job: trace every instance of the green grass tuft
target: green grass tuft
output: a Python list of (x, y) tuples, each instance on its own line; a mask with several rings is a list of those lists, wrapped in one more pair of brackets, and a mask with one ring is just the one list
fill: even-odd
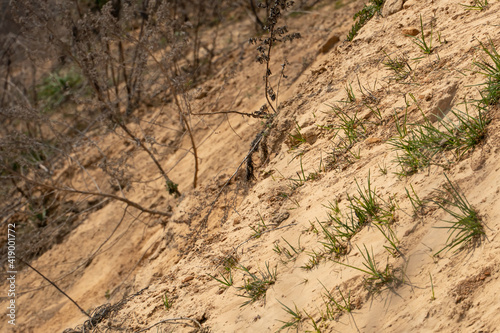
[(478, 72), (486, 77), (487, 81), (481, 85), (486, 86), (481, 92), (482, 97), (480, 101), (484, 106), (497, 105), (500, 101), (500, 56), (491, 40), (489, 42), (489, 47), (480, 42), (482, 50), (485, 52), (489, 59), (474, 62), (474, 66), (478, 68)]
[(454, 219), (450, 221), (444, 221), (449, 225), (444, 227), (435, 227), (440, 228), (449, 229), (450, 234), (447, 239), (446, 246), (434, 255), (437, 255), (444, 251), (455, 249), (455, 252), (461, 249), (478, 244), (485, 234), (481, 218), (477, 211), (470, 205), (465, 196), (459, 193), (458, 189), (449, 179), (445, 173), (447, 183), (445, 189), (440, 191), (437, 199), (433, 200), (437, 205), (451, 216)]
[(412, 69), (408, 62), (408, 58), (402, 55), (392, 58), (384, 51), (386, 58), (384, 63), (385, 67), (394, 72), (394, 77), (392, 78), (396, 81), (401, 81), (405, 79), (411, 75)]
[(223, 288), (231, 287), (233, 284), (234, 283), (231, 269), (227, 267), (225, 267), (224, 270), (225, 270), (225, 274), (223, 273), (220, 274), (221, 278), (218, 278), (209, 274), (207, 275), (216, 281), (220, 283), (225, 287)]
[(282, 309), (286, 312), (292, 317), (289, 321), (285, 322), (280, 320), (284, 325), (277, 331), (279, 331), (293, 327), (297, 327), (302, 319), (302, 314), (295, 304), (294, 305), (294, 309), (292, 309), (284, 304), (278, 300), (278, 302), (282, 305)]
[(367, 277), (365, 278), (365, 282), (368, 288), (373, 291), (379, 290), (382, 286), (398, 281), (391, 266), (388, 264), (386, 264), (385, 268), (381, 269), (375, 260), (372, 248), (371, 254), (367, 249), (365, 244), (364, 246), (364, 253), (358, 246), (358, 249), (362, 256), (364, 260), (363, 264), (364, 268), (361, 268), (350, 265), (344, 263), (338, 262), (340, 264), (357, 270), (367, 274)]
[(276, 282), (277, 278), (277, 266), (273, 269), (269, 268), (269, 263), (266, 262), (266, 271), (260, 271), (257, 273), (251, 273), (248, 268), (242, 265), (241, 264), (239, 268), (248, 276), (244, 280), (243, 286), (235, 288), (243, 292), (238, 296), (244, 297), (250, 299), (244, 303), (240, 306), (244, 306), (252, 303), (264, 297), (268, 288)]
[[(399, 174), (403, 176), (409, 176), (431, 165), (439, 165), (445, 167), (450, 164), (450, 160), (443, 154), (447, 152), (452, 152), (454, 159), (458, 161), (471, 149), (484, 140), (490, 120), (484, 107), (477, 106), (477, 116), (472, 116), (469, 112), (466, 104), (466, 111), (453, 110), (449, 111), (455, 120), (443, 119), (434, 124), (424, 115), (424, 124), (413, 124), (413, 129), (409, 131), (406, 130), (406, 124), (404, 130), (398, 130), (400, 136), (390, 139), (388, 143), (397, 151), (396, 161), (402, 170)], [(446, 162), (442, 162), (443, 158)]]

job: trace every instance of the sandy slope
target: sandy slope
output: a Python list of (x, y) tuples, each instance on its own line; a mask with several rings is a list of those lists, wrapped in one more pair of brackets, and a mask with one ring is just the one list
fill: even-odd
[[(279, 48), (290, 60), (289, 76), (279, 97), (284, 104), (267, 142), (271, 149), (269, 162), (256, 170), (257, 179), (247, 184), (240, 175), (229, 186), (229, 191), (222, 196), (205, 229), (198, 226), (209, 204), (246, 155), (251, 141), (260, 129), (260, 121), (235, 115), (194, 117), (201, 159), (200, 188), (190, 191), (193, 159), (181, 149), (162, 160), (185, 194), (179, 199), (168, 198), (161, 180), (149, 182), (128, 195), (130, 199), (164, 210), (172, 206), (172, 218), (149, 217), (113, 201), (87, 217), (66, 239), (32, 263), (55, 281), (86, 310), (106, 303), (117, 304), (125, 295), (134, 295), (99, 323), (100, 332), (119, 326), (131, 333), (169, 318), (192, 318), (212, 332), (275, 332), (291, 318), (281, 304), (300, 310), (304, 318), (290, 331), (313, 331), (311, 316), (322, 332), (494, 332), (500, 324), (499, 239), (499, 127), (498, 106), (491, 107), (487, 138), (462, 160), (452, 163), (446, 173), (484, 220), (486, 237), (478, 247), (433, 256), (446, 245), (447, 229), (436, 229), (451, 217), (441, 210), (431, 207), (415, 218), (405, 188), (412, 186), (421, 199), (430, 199), (446, 182), (442, 167), (435, 166), (407, 177), (397, 177), (396, 153), (386, 141), (396, 135), (393, 114), (405, 108), (404, 94), (413, 93), (425, 115), (436, 116), (436, 108), (463, 107), (459, 102), (480, 97), (476, 85), (485, 79), (473, 70), (473, 61), (485, 55), (477, 46), (491, 39), (500, 48), (498, 29), (500, 3), (494, 1), (485, 11), (468, 11), (453, 0), (407, 1), (402, 10), (386, 17), (374, 17), (351, 43), (343, 41), (352, 23), (351, 16), (363, 6), (358, 2), (336, 9), (334, 4), (324, 5), (298, 17), (288, 18), (289, 30), (300, 31), (305, 38)], [(399, 241), (400, 254), (392, 257), (384, 247), (389, 243), (371, 222), (350, 239), (345, 257), (324, 256), (312, 270), (304, 269), (313, 253), (322, 252), (324, 239), (317, 221), (326, 221), (329, 203), (336, 203), (345, 215), (349, 196), (358, 195), (358, 186), (366, 188), (369, 174), (372, 188), (384, 200), (398, 203), (392, 227)], [(264, 103), (261, 81), (263, 67), (253, 62), (254, 47), (244, 44), (233, 52), (229, 64), (204, 86), (209, 92), (206, 98), (193, 100), (194, 110), (205, 112), (229, 108), (251, 113)], [(20, 297), (17, 332), (56, 332), (82, 324), (86, 318), (66, 299), (31, 272), (24, 271), (18, 284), (27, 292)], [(241, 307), (246, 298), (238, 297), (245, 278), (241, 270), (233, 269), (234, 286), (227, 289), (208, 276), (219, 274), (225, 258), (231, 256), (252, 272), (277, 267), (277, 281), (267, 290), (265, 298)], [(340, 123), (330, 107), (335, 104), (350, 107), (349, 112), (358, 112), (366, 128), (366, 135), (350, 149), (360, 158), (347, 154), (352, 163), (332, 163), (332, 149), (339, 142), (333, 131), (320, 128)], [(364, 245), (372, 253), (380, 268), (389, 263), (401, 280), (384, 286), (371, 293), (363, 282), (367, 275), (337, 262), (363, 268)], [(334, 320), (323, 320), (325, 287), (339, 300), (338, 288), (352, 299), (353, 312), (338, 314)], [(398, 83), (391, 79), (392, 72), (384, 66), (384, 51), (392, 57), (407, 54), (412, 70), (412, 77)], [(403, 32), (407, 28), (419, 28), (421, 15), (427, 33), (433, 21), (433, 53), (427, 56)], [(144, 155), (136, 155), (134, 168), (148, 179), (155, 178), (155, 169)], [(302, 251), (289, 261), (272, 250), (275, 246), (286, 247), (285, 240)], [(231, 30), (236, 41), (248, 39), (252, 24), (245, 21)], [(163, 323), (148, 332), (189, 332), (193, 327)], [(317, 53), (333, 32), (342, 40), (326, 54)], [(295, 148), (289, 137), (298, 125), (307, 141)], [(409, 123), (422, 121), (422, 115), (410, 98)], [(381, 120), (362, 104), (370, 97), (381, 112)], [(347, 105), (345, 87), (351, 84), (357, 101)], [(116, 231), (92, 261), (87, 260), (119, 224)], [(144, 111), (144, 119), (153, 119), (164, 108)], [(263, 220), (267, 231), (257, 238), (252, 228), (261, 228)], [(109, 138), (108, 149), (124, 143), (118, 138)], [(82, 157), (92, 166), (92, 152), (82, 151)], [(165, 294), (173, 305), (167, 311), (161, 300)], [(296, 179), (315, 172), (315, 178), (302, 182)], [(159, 130), (153, 134), (159, 141), (167, 135)], [(181, 137), (184, 147), (189, 148), (189, 139)], [(4, 320), (0, 322), (2, 332), (8, 328)], [(193, 323), (186, 319), (177, 323)]]

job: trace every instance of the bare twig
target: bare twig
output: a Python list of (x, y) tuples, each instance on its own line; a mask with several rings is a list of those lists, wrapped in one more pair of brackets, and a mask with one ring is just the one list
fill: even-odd
[(139, 40), (135, 38), (130, 35), (127, 35), (128, 39), (133, 42), (137, 43), (137, 45), (143, 47), (146, 52), (148, 53), (151, 58), (159, 67), (164, 76), (165, 76), (168, 87), (173, 97), (176, 106), (182, 118), (182, 122), (187, 126), (188, 133), (190, 137), (193, 149), (193, 152), (195, 160), (195, 172), (194, 176), (193, 187), (196, 187), (197, 180), (198, 166), (198, 161), (197, 150), (195, 144), (194, 136), (189, 125), (178, 97), (178, 90), (172, 81), (172, 78), (174, 74), (173, 71), (168, 69), (164, 65), (154, 54), (150, 48)]
[(87, 195), (98, 196), (112, 199), (123, 202), (135, 208), (147, 213), (152, 214), (171, 217), (172, 213), (168, 212), (163, 212), (149, 209), (138, 204), (139, 203), (134, 202), (122, 197), (107, 193), (97, 192), (83, 191), (68, 187), (64, 188), (54, 186), (45, 184), (29, 178), (25, 177), (25, 176), (11, 170), (10, 169), (10, 173), (11, 173), (29, 183), (52, 190), (70, 193), (74, 193)]
[(123, 214), (120, 220), (112, 231), (109, 235), (87, 259), (86, 262), (88, 262), (94, 259), (103, 246), (109, 241), (117, 230), (124, 220), (127, 212), (128, 207), (129, 206), (125, 207)]
[(173, 194), (177, 197), (181, 195), (177, 188), (177, 185), (169, 178), (164, 170), (152, 152), (145, 146), (143, 142), (139, 139), (129, 130), (127, 126), (120, 121), (113, 121), (116, 123), (136, 142), (137, 142), (144, 151), (146, 151), (157, 167), (166, 182), (166, 184), (170, 194)]
[(163, 323), (167, 323), (168, 322), (184, 320), (185, 321), (191, 321), (196, 324), (199, 329), (203, 328), (202, 327), (201, 325), (196, 319), (184, 317), (180, 317), (176, 318), (171, 318), (162, 320), (148, 327), (135, 332), (136, 333), (144, 332)]
[(194, 138), (194, 134), (193, 134), (187, 118), (182, 111), (180, 113), (189, 135), (191, 142), (193, 150), (193, 152), (195, 160), (195, 169), (193, 183), (193, 188), (196, 188), (197, 184), (198, 166), (198, 160), (197, 149)]
[(265, 116), (266, 115), (258, 111), (251, 113), (247, 113), (236, 111), (230, 110), (232, 111), (221, 111), (205, 113), (191, 113), (194, 115), (206, 115), (225, 114), (238, 114), (244, 116), (256, 118), (264, 118)]
[(36, 269), (28, 263), (22, 259), (17, 256), (16, 257), (17, 259), (26, 265), (47, 281), (53, 286), (66, 297), (76, 306), (77, 306), (80, 311), (88, 317), (91, 318), (91, 316), (84, 310), (69, 296), (62, 290), (53, 282)]
[(269, 91), (270, 86), (269, 77), (271, 72), (270, 69), (270, 62), (271, 52), (274, 40), (274, 24), (270, 24), (270, 34), (266, 64), (265, 86), (265, 96), (269, 106), (270, 106), (276, 115), (277, 111), (270, 100)]

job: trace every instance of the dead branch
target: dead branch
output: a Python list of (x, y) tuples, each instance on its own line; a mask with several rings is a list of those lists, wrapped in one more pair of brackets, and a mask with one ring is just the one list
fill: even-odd
[(86, 191), (79, 190), (69, 187), (63, 188), (45, 184), (29, 178), (9, 169), (12, 174), (22, 179), (31, 184), (39, 186), (47, 189), (64, 192), (71, 193), (88, 195), (97, 196), (108, 198), (123, 202), (133, 207), (146, 213), (170, 217), (173, 214), (169, 212), (163, 212), (146, 208), (142, 206), (137, 203), (122, 197), (107, 193)]
[(193, 152), (195, 160), (195, 169), (193, 183), (193, 188), (196, 188), (197, 184), (198, 166), (198, 161), (197, 148), (195, 144), (194, 137), (191, 128), (187, 119), (183, 112), (180, 112), (182, 119), (186, 126), (186, 128), (190, 137), (191, 142), (193, 150)]
[(206, 115), (225, 114), (238, 114), (244, 116), (256, 118), (265, 118), (266, 115), (260, 112), (261, 111), (256, 111), (252, 113), (247, 113), (236, 111), (230, 110), (232, 111), (220, 111), (205, 113), (191, 113), (194, 115)]
[(137, 142), (144, 151), (146, 151), (157, 167), (165, 181), (170, 194), (172, 194), (176, 197), (178, 197), (182, 194), (177, 190), (177, 185), (169, 178), (164, 170), (152, 152), (145, 146), (143, 142), (139, 139), (129, 130), (127, 126), (120, 121), (113, 121), (117, 124), (136, 142)]
[(47, 281), (53, 286), (67, 298), (76, 306), (77, 306), (80, 311), (88, 317), (91, 318), (91, 316), (84, 310), (69, 296), (62, 290), (53, 282), (36, 269), (28, 263), (20, 258), (16, 256), (16, 260), (17, 259), (26, 265)]
[(129, 40), (144, 48), (151, 58), (159, 67), (164, 76), (167, 78), (166, 82), (174, 100), (174, 102), (181, 116), (183, 122), (187, 127), (188, 133), (190, 137), (193, 149), (193, 152), (195, 160), (195, 172), (193, 184), (193, 187), (196, 188), (198, 168), (198, 160), (197, 151), (193, 134), (190, 128), (185, 115), (182, 107), (179, 101), (178, 95), (178, 91), (174, 84), (171, 81), (172, 74), (164, 65), (161, 61), (157, 59), (157, 58), (152, 51), (147, 45), (143, 45), (141, 41), (129, 35), (127, 35)]
[(135, 332), (136, 333), (144, 332), (163, 323), (174, 321), (186, 320), (194, 322), (197, 326), (199, 330), (200, 329), (203, 327), (201, 325), (196, 319), (183, 317), (178, 317), (180, 318), (173, 318), (165, 319), (156, 323), (155, 324), (148, 327)]

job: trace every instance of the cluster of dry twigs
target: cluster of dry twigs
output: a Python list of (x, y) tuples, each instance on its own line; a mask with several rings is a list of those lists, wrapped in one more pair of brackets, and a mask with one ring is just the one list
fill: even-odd
[[(142, 214), (167, 218), (172, 215), (168, 204), (153, 208), (127, 198), (127, 193), (138, 185), (162, 179), (173, 201), (184, 191), (171, 177), (163, 162), (166, 156), (179, 149), (182, 138), (187, 137), (191, 146), (183, 157), (193, 157), (193, 189), (199, 185), (199, 147), (203, 143), (197, 134), (200, 118), (221, 113), (233, 113), (265, 119), (265, 128), (259, 131), (245, 158), (209, 204), (207, 213), (201, 220), (206, 222), (217, 202), (242, 165), (247, 163), (247, 171), (253, 174), (252, 154), (262, 146), (279, 111), (279, 81), (276, 87), (271, 86), (271, 52), (276, 43), (297, 39), (299, 34), (289, 34), (285, 26), (277, 25), (281, 14), (293, 4), (289, 1), (220, 1), (211, 2), (200, 0), (178, 1), (124, 1), (120, 0), (96, 1), (77, 0), (64, 2), (51, 1), (20, 0), (12, 3), (7, 12), (14, 18), (0, 36), (0, 121), (0, 177), (2, 204), (0, 208), (0, 226), (17, 222), (21, 247), (17, 254), (22, 262), (31, 267), (29, 262), (60, 241), (89, 214), (112, 201), (124, 203), (123, 215), (113, 232), (76, 270), (85, 266), (114, 234), (128, 213), (133, 217), (131, 224)], [(190, 91), (214, 72), (224, 54), (218, 48), (217, 40), (227, 13), (236, 11), (248, 12), (256, 24), (256, 29), (268, 36), (252, 40), (257, 46), (259, 61), (265, 64), (265, 94), (268, 104), (256, 112), (226, 111), (208, 113), (193, 109)], [(147, 179), (130, 164), (137, 154), (143, 154), (157, 170), (157, 178)], [(160, 106), (160, 112), (152, 119), (145, 120), (144, 111), (150, 105)], [(150, 135), (158, 128), (165, 129), (170, 137), (162, 142)], [(107, 147), (104, 138), (111, 138), (123, 143), (123, 147)], [(51, 279), (38, 272), (47, 281), (59, 288)], [(281, 70), (280, 78), (284, 76), (285, 62)]]

